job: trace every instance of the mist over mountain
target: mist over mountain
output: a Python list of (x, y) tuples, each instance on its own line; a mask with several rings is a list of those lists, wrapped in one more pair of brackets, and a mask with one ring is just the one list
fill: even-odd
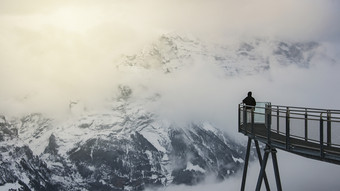
[[(261, 92), (259, 87), (270, 85), (271, 81), (277, 79), (274, 74), (277, 67), (287, 73), (292, 68), (304, 72), (314, 71), (322, 61), (325, 68), (338, 67), (337, 59), (327, 51), (327, 45), (316, 42), (296, 42), (255, 38), (255, 39), (225, 43), (209, 43), (192, 36), (171, 33), (163, 35), (142, 50), (134, 54), (122, 56), (116, 62), (113, 73), (120, 73), (122, 78), (111, 87), (111, 95), (101, 101), (101, 108), (94, 108), (81, 98), (73, 100), (63, 106), (67, 109), (66, 117), (55, 119), (43, 113), (28, 113), (23, 116), (12, 117), (2, 116), (0, 125), (1, 129), (1, 167), (0, 188), (8, 189), (41, 190), (143, 190), (147, 188), (167, 187), (171, 185), (195, 185), (210, 179), (221, 181), (233, 178), (242, 170), (245, 147), (243, 140), (236, 130), (236, 106), (242, 98), (238, 97), (251, 88), (258, 90), (257, 95), (264, 100), (269, 92)], [(250, 83), (254, 78), (259, 79), (256, 83)]]
[[(286, 0), (282, 1), (262, 0), (208, 0), (100, 0), (62, 0), (56, 1), (34, 0), (1, 0), (0, 8), (0, 190), (177, 190), (239, 190), (241, 181), (246, 137), (237, 132), (237, 104), (251, 91), (258, 102), (265, 101), (273, 104), (320, 108), (339, 109), (340, 33), (339, 20), (340, 1), (328, 0)], [(340, 171), (338, 166), (313, 161), (278, 151), (279, 166), (284, 190), (337, 190), (340, 186), (338, 179)], [(247, 185), (251, 191), (258, 175), (258, 162), (254, 160), (250, 164)], [(269, 178), (274, 178), (270, 164), (267, 172)]]
[(211, 67), (217, 66), (223, 68), (226, 75), (247, 75), (256, 74), (270, 69), (270, 65), (278, 64), (285, 65), (295, 64), (299, 67), (308, 67), (313, 64), (314, 60), (321, 57), (331, 63), (335, 61), (324, 52), (318, 51), (321, 45), (319, 43), (311, 41), (305, 42), (287, 42), (278, 40), (274, 40), (262, 38), (257, 38), (245, 40), (234, 40), (234, 42), (223, 44), (210, 43), (202, 41), (192, 36), (183, 36), (175, 33), (171, 33), (166, 35), (162, 35), (157, 42), (146, 48), (138, 54), (126, 56), (123, 65), (142, 67), (146, 69), (161, 68), (166, 72), (170, 72), (185, 67), (196, 64), (205, 64)]

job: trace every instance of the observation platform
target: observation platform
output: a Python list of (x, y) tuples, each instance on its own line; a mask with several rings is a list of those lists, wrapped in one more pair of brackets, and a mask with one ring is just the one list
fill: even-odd
[[(276, 181), (278, 190), (282, 190), (276, 155), (276, 149), (280, 149), (289, 152), (309, 158), (340, 165), (340, 110), (309, 108), (286, 106), (272, 105), (268, 102), (259, 102), (255, 107), (239, 104), (238, 111), (239, 120), (238, 131), (248, 137), (248, 143), (241, 190), (244, 190), (251, 142), (255, 142), (257, 152), (261, 168), (256, 190), (260, 190), (263, 178), (269, 191), (270, 190), (267, 178), (265, 173), (265, 169), (269, 154), (272, 154), (273, 163)], [(258, 141), (266, 145), (263, 161), (260, 151)]]

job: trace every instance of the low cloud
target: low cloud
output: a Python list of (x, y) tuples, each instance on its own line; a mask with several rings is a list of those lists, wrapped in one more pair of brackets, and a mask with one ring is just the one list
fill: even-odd
[[(133, 54), (141, 50), (143, 46), (149, 44), (162, 34), (174, 31), (191, 34), (207, 40), (223, 43), (235, 37), (248, 38), (258, 37), (287, 39), (292, 40), (319, 40), (334, 43), (339, 36), (338, 14), (339, 3), (334, 1), (305, 0), (297, 2), (292, 0), (276, 2), (264, 0), (254, 2), (246, 0), (236, 2), (228, 0), (198, 1), (189, 0), (181, 1), (154, 0), (138, 1), (91, 1), (68, 1), (48, 2), (40, 0), (28, 1), (17, 0), (0, 2), (0, 59), (1, 113), (22, 113), (42, 110), (61, 111), (65, 109), (57, 106), (67, 107), (69, 100), (81, 99), (94, 105), (111, 96), (114, 87), (126, 78), (115, 69), (121, 54)], [(227, 93), (216, 93), (233, 84), (224, 85), (221, 83), (219, 88), (210, 87), (209, 82), (199, 82), (211, 90), (211, 96), (226, 96), (232, 93), (239, 97), (251, 87), (247, 87), (238, 92), (234, 90)], [(261, 95), (259, 90), (254, 89), (256, 95)], [(227, 98), (236, 102), (237, 98)], [(255, 86), (263, 84), (260, 80)], [(334, 50), (339, 50), (337, 45)], [(239, 86), (245, 86), (238, 82)]]
[[(162, 96), (158, 105), (153, 105), (148, 108), (159, 113), (170, 112), (173, 117), (212, 119), (219, 128), (223, 129), (242, 142), (246, 138), (237, 133), (237, 106), (250, 89), (257, 101), (269, 101), (276, 104), (336, 109), (340, 108), (338, 83), (340, 79), (339, 74), (340, 32), (339, 17), (340, 2), (330, 0), (294, 0), (278, 1), (262, 0), (258, 1), (244, 0), (239, 1), (223, 0), (204, 1), (200, 0), (181, 0), (169, 1), (165, 0), (97, 1), (62, 1), (54, 2), (39, 0), (30, 1), (16, 0), (5, 0), (0, 2), (0, 114), (19, 116), (31, 112), (44, 112), (54, 115), (67, 112), (70, 101), (82, 100), (88, 108), (102, 108), (105, 101), (115, 95), (119, 84), (132, 86), (134, 99), (158, 93)], [(252, 75), (223, 76), (217, 67), (200, 62), (172, 74), (164, 74), (154, 70), (147, 71), (134, 69), (122, 72), (116, 69), (122, 54), (131, 55), (143, 49), (144, 45), (148, 45), (161, 35), (173, 31), (192, 34), (208, 41), (217, 42), (221, 44), (236, 41), (235, 37), (243, 39), (258, 37), (269, 39), (279, 39), (291, 41), (316, 41), (323, 44), (321, 53), (327, 53), (326, 57), (315, 58), (309, 68), (302, 68), (294, 65), (284, 66), (277, 63), (272, 63), (268, 72)], [(338, 167), (330, 164), (308, 160), (292, 155), (279, 152), (279, 162), (284, 190), (338, 190), (340, 182), (336, 180), (340, 171)], [(240, 175), (217, 184), (211, 182), (193, 187), (179, 186), (169, 187), (164, 190), (238, 190), (240, 185)], [(255, 187), (258, 169), (255, 161), (249, 171), (249, 190)]]
[[(280, 177), (282, 185), (282, 189), (289, 191), (301, 190), (316, 191), (322, 190), (337, 191), (340, 185), (336, 175), (339, 173), (339, 169), (337, 165), (327, 163), (305, 158), (279, 150), (277, 154), (279, 167)], [(148, 188), (147, 191), (179, 191), (177, 190), (186, 191), (195, 191), (218, 190), (224, 190), (231, 191), (240, 190), (242, 177), (242, 172), (239, 172), (238, 174), (220, 183), (208, 179), (203, 183), (194, 186), (176, 185), (155, 189)], [(254, 161), (249, 164), (245, 190), (253, 190), (256, 188), (258, 176), (260, 171), (260, 167), (258, 161)], [(271, 155), (268, 160), (266, 171), (269, 183), (271, 189), (276, 190), (276, 185), (274, 172), (272, 163)], [(262, 189), (265, 190), (265, 186), (262, 182)]]

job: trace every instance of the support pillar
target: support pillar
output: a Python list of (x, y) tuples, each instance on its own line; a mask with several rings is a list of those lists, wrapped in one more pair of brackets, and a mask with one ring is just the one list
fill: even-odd
[[(254, 140), (256, 147), (256, 149), (260, 165), (262, 168), (262, 158), (258, 142), (257, 140)], [(264, 171), (264, 179), (267, 191), (270, 191), (270, 188), (266, 173)]]
[[(242, 183), (241, 187), (241, 191), (244, 191), (245, 189), (245, 187), (247, 172), (249, 160), (249, 156), (250, 154), (251, 144), (252, 138), (248, 137), (247, 149), (246, 154), (245, 162), (243, 172)], [(261, 167), (263, 164), (262, 158), (258, 142), (257, 140), (254, 140), (258, 157), (259, 163)], [(264, 172), (263, 171), (263, 175), (267, 191), (270, 191), (269, 183), (267, 177), (266, 173)]]
[(251, 141), (252, 140), (249, 136), (248, 139), (247, 147), (246, 156), (244, 165), (243, 174), (241, 187), (241, 191), (244, 191), (245, 187), (247, 173), (248, 165), (249, 157), (250, 153)]
[(265, 177), (265, 170), (267, 163), (269, 155), (270, 154), (272, 154), (272, 158), (274, 170), (276, 183), (277, 189), (278, 191), (282, 191), (282, 187), (280, 179), (278, 164), (277, 159), (276, 153), (277, 153), (276, 149), (267, 145), (266, 144), (265, 152), (261, 167), (260, 173), (258, 179), (257, 185), (256, 187), (256, 191), (260, 191), (263, 178)]

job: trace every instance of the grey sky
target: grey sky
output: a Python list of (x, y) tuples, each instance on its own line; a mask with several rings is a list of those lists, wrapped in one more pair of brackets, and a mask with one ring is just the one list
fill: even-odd
[[(20, 0), (1, 0), (0, 5), (0, 113), (16, 115), (32, 112), (44, 111), (52, 113), (62, 113), (67, 109), (69, 101), (81, 99), (94, 108), (113, 93), (113, 87), (122, 82), (133, 85), (137, 81), (169, 95), (180, 104), (188, 103), (190, 96), (200, 95), (196, 100), (190, 100), (193, 108), (186, 108), (188, 113), (192, 111), (202, 111), (201, 116), (210, 112), (206, 106), (212, 106), (221, 116), (217, 116), (227, 131), (244, 141), (244, 137), (236, 132), (237, 106), (250, 88), (258, 100), (281, 104), (340, 109), (339, 98), (340, 90), (338, 86), (340, 68), (339, 64), (340, 42), (340, 0), (282, 0), (278, 1), (266, 0), (116, 0), (55, 1), (35, 0), (30, 1)], [(294, 66), (285, 67), (273, 66), (270, 72), (264, 75), (240, 76), (221, 80), (215, 69), (199, 65), (195, 68), (189, 68), (181, 74), (177, 74), (171, 78), (152, 73), (127, 74), (114, 72), (116, 60), (123, 54), (136, 53), (163, 33), (168, 33), (173, 31), (192, 34), (208, 41), (223, 43), (234, 37), (241, 38), (260, 37), (293, 41), (318, 41), (329, 45), (325, 52), (335, 56), (335, 64), (325, 63), (321, 60), (308, 69)], [(283, 185), (286, 190), (309, 190), (328, 186), (326, 190), (338, 190), (340, 183), (333, 178), (339, 175), (340, 167), (302, 159), (283, 154), (278, 160), (282, 167)], [(177, 88), (181, 89), (188, 97), (180, 97), (177, 93)], [(239, 178), (228, 181), (235, 181), (232, 185), (239, 183)], [(298, 185), (296, 178), (301, 179), (302, 185)], [(187, 79), (201, 79), (200, 83)], [(256, 170), (252, 170), (252, 177), (256, 176)], [(218, 93), (211, 95), (207, 90)], [(210, 186), (216, 188), (223, 184)], [(201, 101), (199, 106), (194, 101)], [(182, 190), (181, 186), (176, 190)]]
[[(230, 0), (214, 0), (210, 1), (198, 0), (173, 1), (163, 0), (131, 0), (127, 1), (119, 0), (111, 1), (107, 0), (97, 1), (92, 0), (80, 1), (51, 1), (35, 0), (31, 1), (17, 0), (5, 0), (0, 2), (0, 56), (1, 78), (0, 85), (3, 89), (0, 94), (1, 100), (19, 101), (35, 95), (37, 101), (53, 103), (58, 100), (55, 106), (62, 105), (70, 99), (81, 97), (96, 106), (98, 101), (112, 92), (105, 92), (120, 81), (119, 73), (112, 73), (116, 58), (123, 54), (132, 54), (141, 50), (143, 46), (155, 40), (159, 35), (173, 31), (192, 34), (206, 40), (216, 41), (220, 43), (234, 37), (249, 38), (255, 37), (274, 38), (294, 40), (307, 40), (326, 41), (335, 45), (331, 51), (340, 52), (338, 40), (340, 35), (340, 28), (338, 23), (340, 2), (329, 0), (306, 0), (296, 1), (292, 0), (280, 1), (261, 0), (257, 1), (245, 0), (238, 1)], [(17, 104), (8, 106), (7, 102), (2, 104), (2, 110), (19, 110), (33, 107), (21, 106)], [(101, 92), (102, 98), (93, 92)], [(43, 107), (47, 104), (32, 104)], [(98, 83), (102, 84), (99, 88)]]

